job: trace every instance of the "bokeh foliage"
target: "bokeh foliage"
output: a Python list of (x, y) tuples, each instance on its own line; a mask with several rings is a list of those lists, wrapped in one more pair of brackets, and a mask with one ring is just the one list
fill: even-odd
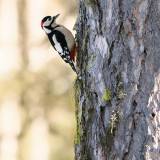
[[(70, 67), (62, 62), (58, 56), (51, 56), (47, 53), (55, 51), (49, 49), (49, 44), (44, 33), (38, 37), (41, 37), (35, 40), (35, 38), (30, 31), (29, 27), (34, 30), (41, 29), (39, 24), (37, 23), (36, 29), (28, 19), (28, 14), (30, 14), (30, 7), (34, 1), (21, 0), (17, 0), (16, 9), (17, 13), (16, 18), (12, 14), (17, 31), (16, 38), (10, 39), (12, 48), (17, 48), (12, 50), (12, 54), (18, 54), (16, 58), (11, 60), (18, 62), (18, 67), (12, 68), (0, 78), (0, 118), (0, 126), (0, 135), (1, 139), (0, 160), (26, 160), (30, 159), (49, 160), (72, 160), (74, 156), (74, 142), (75, 122), (74, 93), (74, 86), (75, 76)], [(65, 21), (72, 29), (74, 23), (76, 12), (75, 1), (72, 3), (67, 3), (63, 0), (50, 0), (46, 1), (42, 0), (41, 4), (41, 10), (38, 10), (33, 13), (33, 20), (38, 21), (40, 16), (36, 19), (35, 12), (43, 12), (43, 15), (50, 13), (51, 8), (58, 10), (57, 6), (60, 6), (59, 12), (64, 8), (64, 11), (60, 22)], [(43, 62), (43, 64), (36, 70), (32, 68), (32, 55), (36, 54), (35, 47), (38, 52), (42, 51), (38, 54), (44, 53), (46, 57), (49, 55), (49, 60)], [(0, 48), (8, 47), (7, 42), (0, 38)], [(8, 7), (4, 1), (0, 1), (3, 6), (12, 8), (13, 1)], [(7, 145), (12, 147), (8, 147), (4, 153), (3, 147), (8, 146)], [(16, 149), (12, 144), (12, 140), (16, 143)], [(12, 58), (9, 53), (0, 53), (3, 54), (8, 54), (8, 58)], [(8, 66), (10, 65), (7, 61), (4, 64)], [(30, 45), (33, 40), (34, 38), (34, 45)], [(1, 14), (5, 19), (5, 14), (1, 13)], [(8, 139), (10, 144), (5, 143)], [(17, 43), (13, 40), (17, 38)], [(40, 57), (36, 57), (38, 61)], [(9, 137), (13, 138), (9, 141)], [(44, 7), (42, 4), (47, 4)], [(42, 64), (42, 61), (37, 62)], [(9, 123), (12, 127), (10, 129)], [(41, 1), (37, 1), (38, 4)]]

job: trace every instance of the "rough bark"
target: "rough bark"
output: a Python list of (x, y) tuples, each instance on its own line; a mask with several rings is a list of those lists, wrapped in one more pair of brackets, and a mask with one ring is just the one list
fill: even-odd
[(79, 0), (79, 14), (76, 25), (77, 34), (78, 54), (77, 62), (82, 74), (82, 80), (77, 80), (76, 85), (77, 117), (77, 133), (75, 149), (75, 159), (80, 160), (158, 160), (160, 156), (160, 80), (160, 4), (159, 0)]

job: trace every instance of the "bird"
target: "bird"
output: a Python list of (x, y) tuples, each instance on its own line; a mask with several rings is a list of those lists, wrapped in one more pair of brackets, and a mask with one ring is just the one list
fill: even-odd
[(68, 29), (64, 26), (56, 23), (56, 19), (58, 18), (60, 14), (58, 14), (54, 16), (46, 16), (42, 19), (41, 24), (42, 29), (43, 29), (48, 37), (49, 40), (54, 49), (56, 50), (64, 61), (70, 65), (74, 72), (78, 75), (78, 73), (75, 65), (76, 49), (76, 42), (74, 37), (70, 30)]

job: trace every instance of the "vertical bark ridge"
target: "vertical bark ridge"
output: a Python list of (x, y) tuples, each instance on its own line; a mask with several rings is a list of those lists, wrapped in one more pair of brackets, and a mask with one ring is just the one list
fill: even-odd
[[(158, 149), (159, 144), (158, 137), (159, 133), (157, 129), (160, 120), (156, 117), (159, 113), (158, 106), (160, 99), (156, 99), (159, 95), (159, 80), (158, 80), (160, 65), (159, 61), (160, 57), (159, 50), (160, 32), (158, 28), (160, 25), (160, 20), (156, 17), (160, 17), (160, 13), (157, 0), (127, 1), (129, 0), (102, 0), (98, 1), (90, 0), (81, 0), (79, 8), (79, 16), (77, 24), (77, 41), (79, 48), (78, 64), (82, 72), (82, 78), (81, 82), (77, 82), (77, 85), (80, 90), (77, 99), (79, 103), (78, 107), (81, 113), (81, 117), (79, 117), (81, 131), (79, 144), (76, 145), (76, 160), (110, 160), (117, 159), (122, 160), (133, 159), (137, 160), (146, 159), (150, 156), (154, 160), (159, 156)], [(150, 153), (153, 149), (154, 154)]]

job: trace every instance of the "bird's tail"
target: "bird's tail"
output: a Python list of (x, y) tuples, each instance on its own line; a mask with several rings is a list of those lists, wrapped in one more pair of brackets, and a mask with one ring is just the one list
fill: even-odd
[(76, 69), (74, 62), (73, 64), (73, 60), (71, 63), (69, 63), (74, 72), (77, 74), (77, 77), (80, 81), (82, 79), (80, 74), (77, 70), (77, 67)]
[(78, 75), (77, 70), (74, 63), (73, 62), (72, 60), (70, 63), (70, 65), (74, 72), (76, 72)]

